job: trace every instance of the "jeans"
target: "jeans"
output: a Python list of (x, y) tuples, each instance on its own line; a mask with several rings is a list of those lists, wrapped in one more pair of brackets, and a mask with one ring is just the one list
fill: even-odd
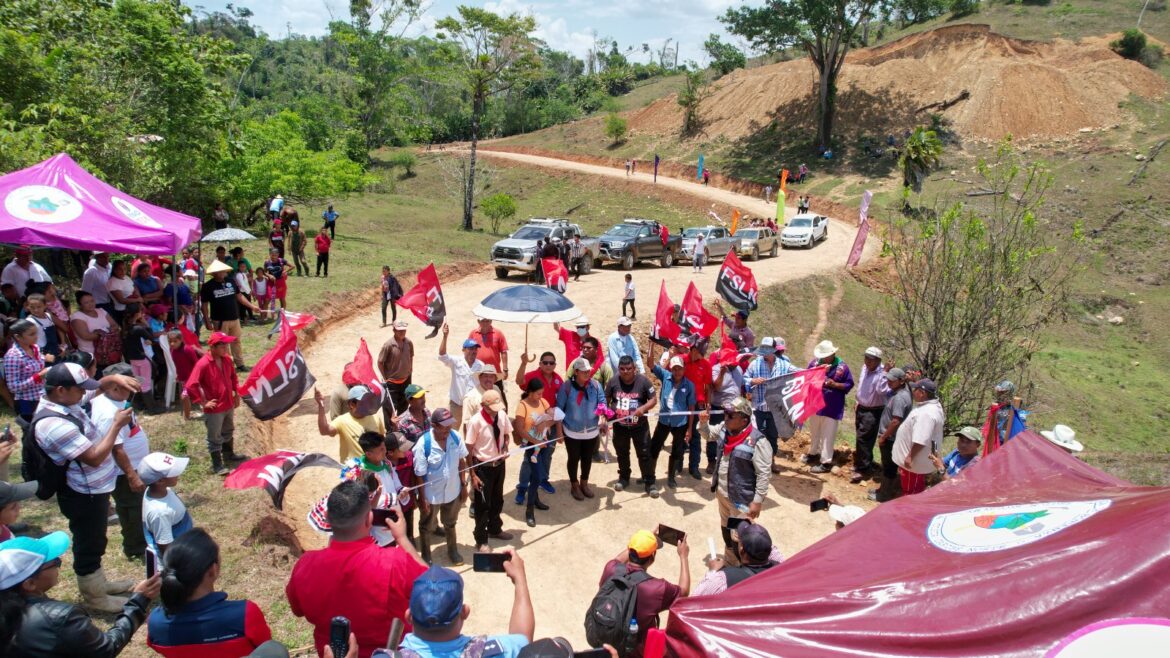
[(864, 473), (869, 471), (874, 467), (873, 452), (881, 416), (885, 407), (862, 407), (858, 406), (855, 413), (856, 439), (854, 458), (854, 472), (859, 473)]
[(329, 256), (329, 252), (319, 253), (318, 252), (316, 260), (316, 276), (322, 276), (322, 267), (324, 267), (324, 276), (328, 277)]
[(592, 464), (592, 458), (598, 447), (599, 438), (595, 436), (590, 439), (582, 440), (570, 438), (565, 438), (565, 445), (567, 449), (567, 468), (570, 482), (574, 484), (578, 483), (578, 469), (581, 480), (588, 481)]
[(475, 469), (475, 474), (482, 483), (482, 490), (472, 492), (472, 505), (475, 511), (475, 524), (473, 536), (477, 546), (488, 544), (488, 536), (502, 532), (501, 512), (503, 505), (503, 489), (505, 477), (505, 465), (502, 460), (492, 463), (496, 465), (481, 465)]
[(381, 304), (381, 311), (382, 323), (383, 325), (387, 324), (387, 308), (389, 307), (391, 314), (391, 322), (396, 321), (397, 311), (397, 306), (392, 300), (383, 298)]
[(654, 462), (650, 439), (649, 424), (644, 420), (634, 425), (628, 425), (617, 423), (612, 424), (613, 434), (613, 443), (617, 456), (619, 468), (618, 478), (626, 487), (631, 475), (630, 447), (632, 443), (642, 477), (653, 479)]
[[(556, 443), (549, 443), (541, 448), (538, 455), (539, 467), (539, 479), (536, 480), (537, 484), (548, 484), (548, 479), (551, 467), (552, 456), (556, 448)], [(530, 476), (529, 473), (533, 468), (528, 459), (525, 459), (522, 464), (520, 472), (519, 482), (517, 488), (522, 491), (525, 490), (527, 480)]]
[(573, 275), (575, 281), (579, 280), (583, 258), (576, 258), (572, 259), (571, 266), (571, 272)]
[(107, 537), (106, 530), (110, 495), (106, 493), (100, 494), (85, 494), (74, 491), (67, 485), (60, 488), (56, 494), (59, 509), (69, 522), (69, 529), (72, 536), (73, 570), (79, 576), (87, 576), (101, 569), (101, 561), (107, 546)]
[[(623, 315), (633, 320), (636, 316), (635, 299), (623, 299), (622, 308), (622, 315)], [(629, 312), (626, 312), (627, 304), (629, 308)]]
[(327, 222), (322, 230), (326, 229), (329, 231), (331, 240), (335, 239), (335, 222)]
[[(675, 460), (676, 445), (680, 456), (685, 449), (685, 436), (687, 428), (686, 424), (676, 427), (672, 427), (660, 421), (654, 431), (651, 443), (651, 454), (655, 467), (658, 456), (662, 451), (668, 436), (672, 438), (672, 447), (668, 467), (668, 479), (674, 479), (673, 465)], [(655, 477), (653, 471), (647, 479), (647, 485), (654, 484)]]
[(294, 251), (293, 254), (294, 263), (296, 267), (297, 276), (301, 276), (303, 267), (304, 276), (308, 276), (310, 271), (303, 249), (299, 251)]
[(112, 495), (122, 533), (122, 550), (127, 557), (136, 558), (142, 558), (147, 547), (144, 533), (142, 517), (143, 494), (131, 491), (127, 475), (119, 475)]
[(767, 439), (773, 450), (773, 455), (777, 454), (778, 450), (778, 430), (773, 416), (770, 410), (754, 410), (754, 416), (756, 427)]
[(221, 453), (224, 443), (232, 442), (234, 438), (234, 408), (222, 413), (204, 413), (204, 421), (206, 429), (206, 440), (208, 451), (212, 453)]
[[(524, 454), (521, 464), (517, 490), (523, 494), (526, 503), (530, 505), (534, 503), (539, 491), (538, 487), (542, 482), (547, 480), (547, 471), (544, 463), (547, 457), (551, 455), (553, 443), (538, 449), (532, 448)], [(537, 461), (534, 465), (533, 458)]]

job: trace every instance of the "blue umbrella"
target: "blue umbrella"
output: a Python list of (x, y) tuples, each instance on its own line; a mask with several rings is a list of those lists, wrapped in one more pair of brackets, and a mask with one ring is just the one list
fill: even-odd
[(486, 297), (472, 311), (477, 317), (505, 322), (522, 323), (548, 323), (565, 322), (579, 318), (583, 314), (570, 300), (560, 293), (546, 287), (533, 285), (514, 285), (496, 291)]

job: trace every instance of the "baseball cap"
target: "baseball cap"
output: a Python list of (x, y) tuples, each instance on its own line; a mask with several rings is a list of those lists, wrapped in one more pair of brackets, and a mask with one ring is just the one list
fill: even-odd
[(488, 374), (495, 376), (499, 375), (496, 369), (493, 364), (484, 364), (480, 370), (474, 374), (478, 375), (477, 376), (481, 375)]
[(405, 396), (412, 399), (421, 397), (426, 395), (426, 390), (418, 384), (410, 384), (405, 388), (404, 393)]
[(885, 376), (888, 381), (903, 380), (907, 377), (905, 371), (900, 368), (895, 367), (888, 370)]
[(216, 331), (211, 334), (208, 340), (208, 345), (226, 344), (238, 341), (236, 337), (228, 335), (222, 332)]
[(749, 316), (749, 312), (744, 310), (737, 310), (735, 314), (736, 316), (741, 318), (746, 320)]
[(864, 355), (870, 357), (881, 359), (883, 355), (882, 350), (875, 346), (870, 346), (865, 350)]
[(499, 391), (494, 388), (484, 392), (481, 399), (481, 405), (484, 407), (489, 409), (494, 412), (497, 412), (504, 408), (502, 397)]
[(131, 366), (127, 363), (123, 362), (119, 362), (108, 366), (101, 371), (103, 376), (117, 375), (126, 376), (133, 376), (133, 371)]
[(579, 357), (571, 363), (570, 371), (592, 371), (592, 365), (584, 358)]
[(433, 629), (446, 627), (457, 619), (463, 608), (463, 582), (459, 574), (449, 569), (437, 565), (433, 565), (414, 580), (410, 598), (410, 615), (414, 628)]
[(14, 253), (20, 255), (32, 254), (32, 248), (28, 245), (22, 245), (24, 244), (18, 246), (14, 249)]
[(453, 426), (456, 422), (448, 408), (440, 407), (434, 410), (431, 415), (431, 420), (432, 424), (447, 427)]
[(912, 384), (911, 383), (911, 388), (924, 390), (932, 395), (937, 394), (937, 386), (930, 378), (923, 378)]
[(632, 326), (634, 322), (626, 316), (621, 316), (617, 321), (617, 326)]
[(357, 384), (349, 389), (347, 397), (347, 401), (360, 401), (372, 391), (366, 386), (361, 384)]
[(0, 590), (8, 589), (21, 583), (34, 575), (47, 563), (58, 558), (68, 550), (70, 543), (69, 535), (62, 531), (56, 531), (38, 539), (25, 536), (19, 537), (0, 543)]
[(169, 307), (164, 304), (153, 304), (148, 307), (148, 314), (152, 316), (158, 315), (165, 314), (169, 311)]
[(740, 414), (750, 419), (753, 415), (753, 412), (750, 401), (743, 397), (736, 397), (725, 410), (727, 414)]
[(177, 477), (184, 472), (189, 463), (189, 458), (177, 457), (161, 452), (154, 452), (149, 454), (140, 461), (137, 468), (138, 476), (144, 484), (150, 485), (166, 478)]
[(95, 390), (99, 388), (99, 383), (90, 377), (84, 368), (74, 363), (61, 363), (51, 367), (45, 377), (44, 381), (46, 388), (59, 387), (80, 387), (86, 390)]
[(669, 368), (680, 367), (685, 368), (685, 364), (681, 356), (675, 356), (670, 359), (669, 364)]
[(646, 558), (655, 554), (657, 550), (661, 546), (661, 542), (659, 538), (651, 532), (646, 530), (638, 530), (631, 538), (628, 545), (628, 549), (633, 550), (641, 558)]
[(784, 351), (786, 350), (786, 342), (784, 338), (780, 337), (774, 337), (775, 348), (777, 352)]
[(297, 220), (293, 220), (290, 222), (290, 226), (299, 226), (299, 221)]
[(748, 556), (754, 560), (762, 560), (767, 559), (771, 552), (772, 546), (772, 541), (768, 532), (762, 525), (755, 523), (743, 523), (737, 527), (738, 541)]
[(979, 429), (971, 426), (966, 426), (953, 433), (953, 436), (965, 438), (976, 442), (981, 443), (983, 439), (983, 437)]
[(476, 341), (472, 339), (468, 338), (463, 342), (462, 347), (464, 349), (477, 348), (481, 345)]
[(394, 330), (406, 330), (408, 327), (408, 323), (404, 321), (395, 321), (392, 326)]
[(24, 482), (16, 484), (0, 481), (0, 508), (14, 502), (26, 500), (34, 496), (38, 487), (37, 481)]
[(766, 355), (775, 354), (776, 351), (775, 342), (772, 337), (764, 337), (761, 341), (760, 345), (756, 348), (756, 353), (760, 355)]

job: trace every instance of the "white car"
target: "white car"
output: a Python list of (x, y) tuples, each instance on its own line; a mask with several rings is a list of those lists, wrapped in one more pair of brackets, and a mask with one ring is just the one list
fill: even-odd
[(797, 215), (787, 222), (781, 231), (781, 243), (783, 247), (795, 247), (802, 246), (811, 249), (817, 242), (827, 238), (828, 218), (810, 213)]

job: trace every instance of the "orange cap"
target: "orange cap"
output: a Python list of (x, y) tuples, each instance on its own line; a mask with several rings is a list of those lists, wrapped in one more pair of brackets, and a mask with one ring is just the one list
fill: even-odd
[(655, 554), (659, 546), (658, 538), (652, 533), (646, 530), (638, 530), (631, 538), (628, 548), (632, 550), (641, 558), (646, 558)]

